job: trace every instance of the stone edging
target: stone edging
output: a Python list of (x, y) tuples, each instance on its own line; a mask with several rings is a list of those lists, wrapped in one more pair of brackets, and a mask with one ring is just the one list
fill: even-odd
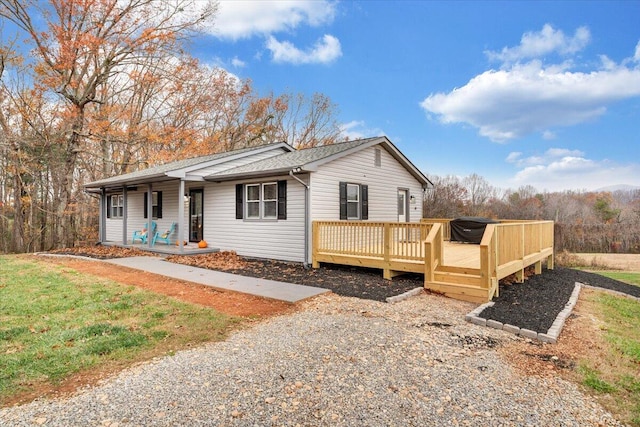
[(465, 316), (465, 320), (474, 324), (485, 326), (501, 330), (525, 337), (526, 338), (535, 339), (547, 343), (555, 344), (567, 318), (568, 318), (576, 304), (583, 284), (575, 282), (574, 290), (564, 308), (557, 316), (552, 325), (546, 333), (540, 333), (527, 329), (508, 324), (504, 324), (495, 320), (480, 318), (479, 314), (486, 308), (494, 305), (494, 302), (488, 302), (476, 308)]
[(419, 294), (423, 292), (425, 288), (421, 287), (417, 287), (402, 294), (386, 298), (386, 302), (389, 303), (395, 303), (399, 302), (408, 298)]

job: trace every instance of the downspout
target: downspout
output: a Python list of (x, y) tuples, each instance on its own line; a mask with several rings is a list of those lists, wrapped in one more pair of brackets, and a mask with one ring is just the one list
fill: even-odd
[[(298, 182), (305, 187), (305, 198), (304, 231), (304, 260), (305, 260), (303, 264), (305, 268), (309, 268), (310, 263), (308, 258), (309, 256), (309, 232), (310, 228), (309, 224), (310, 220), (310, 207), (309, 205), (310, 201), (309, 194), (310, 186), (296, 176), (294, 174), (294, 170), (290, 170), (289, 175)], [(297, 171), (301, 170), (298, 167)]]

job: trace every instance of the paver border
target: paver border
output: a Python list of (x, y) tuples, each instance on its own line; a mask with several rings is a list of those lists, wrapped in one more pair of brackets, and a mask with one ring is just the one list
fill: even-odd
[(465, 320), (471, 323), (496, 329), (501, 330), (517, 335), (547, 343), (555, 344), (567, 319), (573, 310), (578, 300), (581, 289), (584, 286), (595, 289), (603, 289), (586, 285), (579, 282), (575, 282), (573, 291), (568, 301), (558, 315), (549, 329), (545, 332), (538, 332), (493, 320), (479, 317), (482, 311), (486, 308), (494, 305), (494, 302), (489, 302), (481, 305), (466, 315)]
[(424, 287), (418, 287), (413, 289), (412, 289), (401, 294), (395, 296), (387, 297), (386, 300), (387, 303), (396, 303), (409, 298), (410, 297), (418, 295), (424, 292)]

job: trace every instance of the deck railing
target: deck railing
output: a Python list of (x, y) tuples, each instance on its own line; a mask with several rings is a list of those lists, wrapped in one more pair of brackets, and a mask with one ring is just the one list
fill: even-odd
[(433, 224), (421, 223), (364, 222), (346, 221), (313, 221), (313, 237), (314, 253), (330, 253), (366, 257), (381, 257), (385, 259), (424, 260), (424, 253), (423, 242)]
[(450, 224), (451, 219), (433, 218), (422, 218), (421, 221), (423, 223), (438, 224), (442, 224), (442, 234), (444, 240), (449, 241), (451, 237), (451, 233)]

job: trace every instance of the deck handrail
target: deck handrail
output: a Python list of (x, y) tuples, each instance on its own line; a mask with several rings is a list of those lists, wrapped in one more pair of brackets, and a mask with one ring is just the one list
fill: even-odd
[(445, 228), (443, 223), (435, 222), (432, 226), (424, 241), (425, 252), (424, 281), (434, 282), (434, 273), (439, 265), (441, 265), (443, 260), (443, 244), (444, 240), (443, 235), (443, 231)]

